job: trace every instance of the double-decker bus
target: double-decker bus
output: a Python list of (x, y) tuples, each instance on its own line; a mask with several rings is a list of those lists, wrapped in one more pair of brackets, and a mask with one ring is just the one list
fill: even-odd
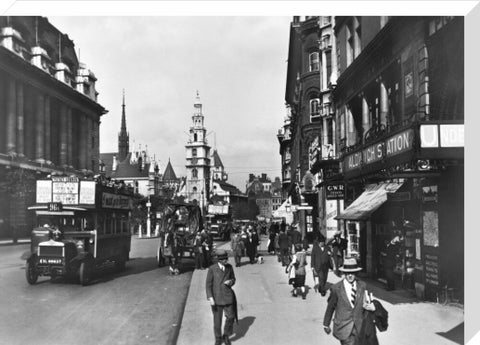
[(27, 208), (36, 214), (37, 226), (31, 231), (31, 250), (22, 256), (26, 261), (26, 280), (32, 285), (36, 283), (39, 276), (48, 276), (52, 277), (63, 276), (73, 278), (78, 277), (81, 284), (86, 285), (90, 282), (93, 274), (98, 267), (108, 262), (112, 262), (122, 271), (127, 263), (131, 245), (130, 218), (135, 196), (125, 185), (108, 182), (103, 179), (80, 179), (75, 176), (52, 176), (51, 178), (38, 180), (36, 188), (36, 204)]

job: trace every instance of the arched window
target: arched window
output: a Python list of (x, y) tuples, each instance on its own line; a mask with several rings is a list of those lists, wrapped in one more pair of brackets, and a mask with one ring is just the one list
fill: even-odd
[(192, 150), (192, 157), (197, 157), (197, 150), (198, 149), (194, 148)]
[(192, 172), (192, 178), (196, 179), (197, 177), (198, 179), (198, 173), (197, 169), (193, 169)]
[(317, 51), (315, 52), (311, 52), (309, 55), (309, 70), (310, 72), (315, 71), (319, 71), (319, 52)]
[(320, 117), (320, 98), (311, 98), (309, 102), (310, 122), (312, 122), (319, 121)]
[(197, 137), (197, 133), (195, 133), (194, 136), (194, 142), (196, 142), (198, 138)]

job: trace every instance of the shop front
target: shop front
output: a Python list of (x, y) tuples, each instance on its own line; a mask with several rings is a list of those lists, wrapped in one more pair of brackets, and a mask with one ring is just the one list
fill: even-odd
[(386, 281), (386, 245), (395, 238), (400, 239), (394, 249), (394, 269), (396, 287), (410, 290), (420, 298), (435, 301), (445, 299), (448, 293), (450, 299), (463, 301), (464, 258), (464, 205), (463, 124), (430, 122), (426, 124), (418, 123), (350, 152), (343, 157), (342, 168), (347, 194), (346, 200), (354, 200), (336, 218), (341, 220), (343, 233), (348, 240), (347, 255), (359, 257), (365, 272), (369, 277)]
[(388, 195), (395, 193), (401, 187), (404, 182), (402, 179), (397, 181), (383, 182), (366, 185), (363, 193), (340, 214), (335, 218), (343, 221), (343, 232), (345, 237), (348, 241), (346, 256), (353, 256), (359, 258), (366, 273), (370, 276), (374, 277), (378, 274), (379, 262), (378, 256), (383, 243), (383, 238), (377, 239), (377, 234), (380, 236), (388, 236), (383, 225), (372, 221), (378, 218), (377, 214), (382, 205), (388, 200)]

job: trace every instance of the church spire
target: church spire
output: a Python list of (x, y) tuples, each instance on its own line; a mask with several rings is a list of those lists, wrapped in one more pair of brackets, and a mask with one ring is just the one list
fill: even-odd
[(126, 123), (125, 106), (125, 90), (123, 89), (122, 107), (122, 114), (121, 127), (121, 131), (126, 131)]
[(126, 128), (126, 124), (125, 101), (125, 91), (123, 88), (122, 107), (121, 129), (118, 138), (118, 150), (119, 160), (120, 162), (124, 160), (127, 156), (129, 152), (129, 135)]

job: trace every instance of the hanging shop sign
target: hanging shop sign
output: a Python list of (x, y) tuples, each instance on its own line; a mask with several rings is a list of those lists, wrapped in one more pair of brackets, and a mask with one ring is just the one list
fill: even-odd
[(310, 170), (313, 166), (318, 160), (320, 155), (321, 149), (318, 136), (316, 136), (312, 141), (309, 146), (308, 157), (309, 155), (309, 168)]
[(360, 151), (351, 154), (345, 157), (344, 162), (344, 171), (347, 172), (379, 161), (386, 158), (390, 158), (413, 149), (413, 141), (414, 133), (413, 129), (408, 129), (392, 136), (383, 141), (371, 145)]
[(387, 193), (387, 200), (391, 202), (396, 202), (409, 201), (411, 200), (411, 196), (410, 192), (396, 192), (394, 193)]
[(345, 196), (345, 185), (342, 183), (337, 183), (335, 184), (330, 184), (326, 185), (326, 199), (329, 200), (344, 200)]

